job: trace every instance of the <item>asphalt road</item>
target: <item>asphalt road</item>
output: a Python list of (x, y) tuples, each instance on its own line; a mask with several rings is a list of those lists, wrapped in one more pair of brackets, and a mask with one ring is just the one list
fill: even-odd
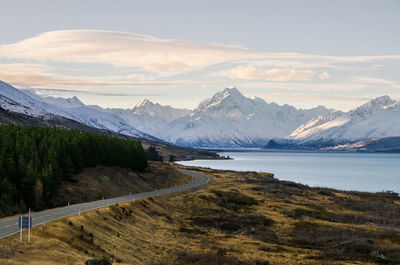
[[(91, 210), (111, 205), (149, 197), (152, 197), (169, 193), (176, 192), (200, 186), (209, 182), (210, 178), (206, 175), (201, 173), (184, 170), (179, 170), (182, 172), (195, 178), (194, 182), (174, 187), (129, 195), (108, 199), (72, 205), (64, 207), (47, 210), (40, 212), (31, 213), (32, 219), (32, 226), (37, 226), (46, 222), (81, 213)], [(0, 239), (7, 237), (18, 232), (19, 232), (18, 221), (18, 217), (16, 218), (8, 219), (0, 222)]]

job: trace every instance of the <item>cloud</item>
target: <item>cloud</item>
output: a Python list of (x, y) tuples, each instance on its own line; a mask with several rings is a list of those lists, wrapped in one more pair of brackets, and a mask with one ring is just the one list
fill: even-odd
[(14, 71), (33, 72), (42, 72), (47, 71), (50, 69), (48, 67), (41, 64), (37, 64), (21, 63), (0, 63), (0, 71), (6, 71), (4, 70), (10, 71)]
[(398, 89), (400, 89), (400, 82), (386, 79), (373, 77), (359, 76), (353, 78), (354, 82), (356, 83), (370, 86), (387, 87)]
[(360, 83), (352, 82), (340, 82), (324, 83), (304, 82), (300, 82), (296, 83), (290, 82), (250, 82), (246, 83), (247, 88), (248, 87), (262, 89), (275, 89), (283, 91), (299, 91), (303, 92), (334, 91), (343, 93), (345, 91), (352, 91), (361, 90), (369, 87), (369, 85)]
[(326, 72), (324, 72), (320, 74), (319, 77), (321, 80), (330, 79), (331, 77), (331, 75)]
[(65, 94), (70, 95), (72, 94), (77, 95), (75, 94), (94, 96), (110, 96), (121, 97), (130, 96), (143, 97), (164, 96), (160, 94), (146, 94), (124, 93), (111, 93), (92, 91), (86, 90), (64, 89), (59, 89), (39, 88), (35, 88), (33, 89), (28, 89), (26, 90), (31, 90), (41, 95), (54, 95)]
[(258, 96), (270, 99), (299, 99), (303, 100), (320, 101), (336, 101), (357, 102), (364, 102), (371, 99), (369, 97), (351, 96), (341, 96), (337, 95), (321, 94), (310, 94), (288, 93), (272, 93), (270, 94), (260, 94), (256, 95)]
[(87, 62), (108, 63), (120, 66), (138, 66), (150, 71), (159, 72), (183, 72), (201, 68), (208, 65), (229, 60), (233, 60), (243, 58), (255, 58), (260, 56), (260, 53), (254, 52), (240, 47), (217, 44), (202, 43), (190, 41), (158, 39), (150, 36), (128, 33), (94, 30), (68, 30), (64, 31), (57, 31), (44, 33), (34, 37), (12, 44), (0, 46), (0, 55), (11, 58), (26, 58), (42, 60), (56, 60), (68, 62)]
[(306, 80), (310, 80), (316, 77), (317, 73), (311, 70), (306, 70), (284, 69), (277, 69), (261, 70), (251, 66), (249, 67), (239, 67), (226, 71), (221, 71), (219, 75), (224, 76), (234, 79), (261, 79), (271, 81), (281, 81)]
[(234, 61), (246, 61), (268, 60), (272, 63), (280, 66), (285, 65), (290, 68), (289, 64), (317, 67), (335, 67), (334, 64), (352, 62), (362, 62), (378, 60), (400, 60), (400, 56), (393, 55), (385, 56), (351, 56), (345, 57), (292, 53), (278, 53), (258, 52), (237, 46), (170, 39), (162, 39), (139, 34), (96, 30), (63, 30), (43, 33), (16, 43), (0, 46), (0, 56), (4, 57), (69, 62), (105, 63), (120, 66), (139, 67), (146, 71), (162, 73), (180, 73), (200, 69), (207, 66), (220, 63)]
[(37, 73), (9, 70), (0, 70), (0, 80), (21, 88), (46, 87), (112, 87), (116, 87), (159, 86), (157, 87), (166, 86), (186, 86), (209, 85), (215, 84), (220, 85), (231, 85), (232, 81), (186, 81), (182, 80), (172, 81), (117, 81), (113, 80), (113, 77), (106, 77), (105, 80), (94, 81), (90, 79), (59, 75), (43, 73)]

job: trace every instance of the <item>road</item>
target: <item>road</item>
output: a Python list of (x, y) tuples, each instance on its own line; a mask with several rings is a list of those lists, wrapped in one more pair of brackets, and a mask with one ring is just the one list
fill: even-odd
[[(37, 226), (41, 224), (68, 216), (75, 215), (91, 210), (119, 203), (131, 201), (137, 199), (141, 199), (184, 190), (200, 186), (209, 182), (210, 178), (206, 175), (201, 173), (184, 170), (179, 170), (185, 174), (193, 176), (195, 180), (193, 182), (174, 187), (151, 191), (149, 192), (138, 193), (129, 195), (96, 201), (78, 204), (37, 212), (31, 214), (32, 218), (32, 225)], [(18, 232), (19, 232), (18, 223), (18, 217), (1, 221), (0, 222), (0, 239), (7, 237)]]

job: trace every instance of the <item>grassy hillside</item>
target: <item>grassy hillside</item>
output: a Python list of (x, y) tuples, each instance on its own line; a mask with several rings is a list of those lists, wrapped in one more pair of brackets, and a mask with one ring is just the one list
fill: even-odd
[[(62, 182), (57, 192), (51, 201), (52, 207), (58, 207), (67, 205), (69, 201), (72, 204), (97, 200), (104, 198), (111, 198), (126, 195), (130, 193), (134, 193), (150, 191), (157, 189), (167, 188), (187, 183), (193, 180), (191, 177), (183, 174), (175, 168), (165, 163), (149, 161), (146, 169), (142, 171), (134, 171), (129, 169), (118, 167), (97, 166), (93, 168), (86, 168), (80, 173), (74, 176), (75, 181), (71, 182), (70, 181)], [(14, 209), (8, 205), (0, 204), (1, 212), (5, 216), (9, 216), (22, 210), (18, 208)]]
[(158, 162), (148, 161), (148, 167), (143, 171), (133, 171), (128, 169), (117, 167), (110, 167), (98, 166), (94, 168), (90, 168), (84, 169), (81, 173), (76, 176), (77, 183), (64, 182), (61, 186), (57, 196), (53, 199), (53, 203), (57, 206), (61, 206), (66, 205), (69, 200), (72, 203), (76, 203), (97, 200), (104, 198), (111, 198), (124, 195), (131, 193), (136, 193), (171, 187), (192, 181), (191, 177), (185, 175), (168, 164)]
[(86, 259), (107, 257), (116, 264), (259, 264), (400, 264), (400, 199), (395, 194), (344, 192), (327, 189), (310, 188), (290, 182), (276, 180), (269, 174), (194, 169), (206, 173), (212, 177), (212, 182), (207, 186), (194, 192), (189, 191), (121, 204), (89, 212), (79, 216), (65, 218), (33, 229), (32, 244), (19, 243), (16, 235), (0, 241), (0, 264), (82, 264)]

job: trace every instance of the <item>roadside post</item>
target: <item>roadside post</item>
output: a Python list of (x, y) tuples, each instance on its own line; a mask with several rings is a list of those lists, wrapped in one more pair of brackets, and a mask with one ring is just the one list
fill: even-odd
[(22, 218), (21, 216), (19, 219), (20, 236), (20, 242), (22, 242), (22, 229), (23, 231), (22, 226), (22, 221), (21, 223), (20, 218)]
[(29, 216), (28, 221), (28, 243), (30, 243), (30, 237), (31, 223), (31, 218), (29, 214), (28, 218)]
[(32, 218), (29, 214), (29, 216), (20, 216), (18, 220), (18, 224), (20, 231), (20, 242), (22, 242), (22, 233), (23, 229), (28, 229), (28, 243), (30, 243), (30, 230), (32, 227)]
[(31, 208), (29, 208), (29, 211), (28, 218), (29, 216), (28, 221), (28, 243), (30, 243), (30, 234), (31, 222), (31, 218), (30, 216), (31, 212)]

